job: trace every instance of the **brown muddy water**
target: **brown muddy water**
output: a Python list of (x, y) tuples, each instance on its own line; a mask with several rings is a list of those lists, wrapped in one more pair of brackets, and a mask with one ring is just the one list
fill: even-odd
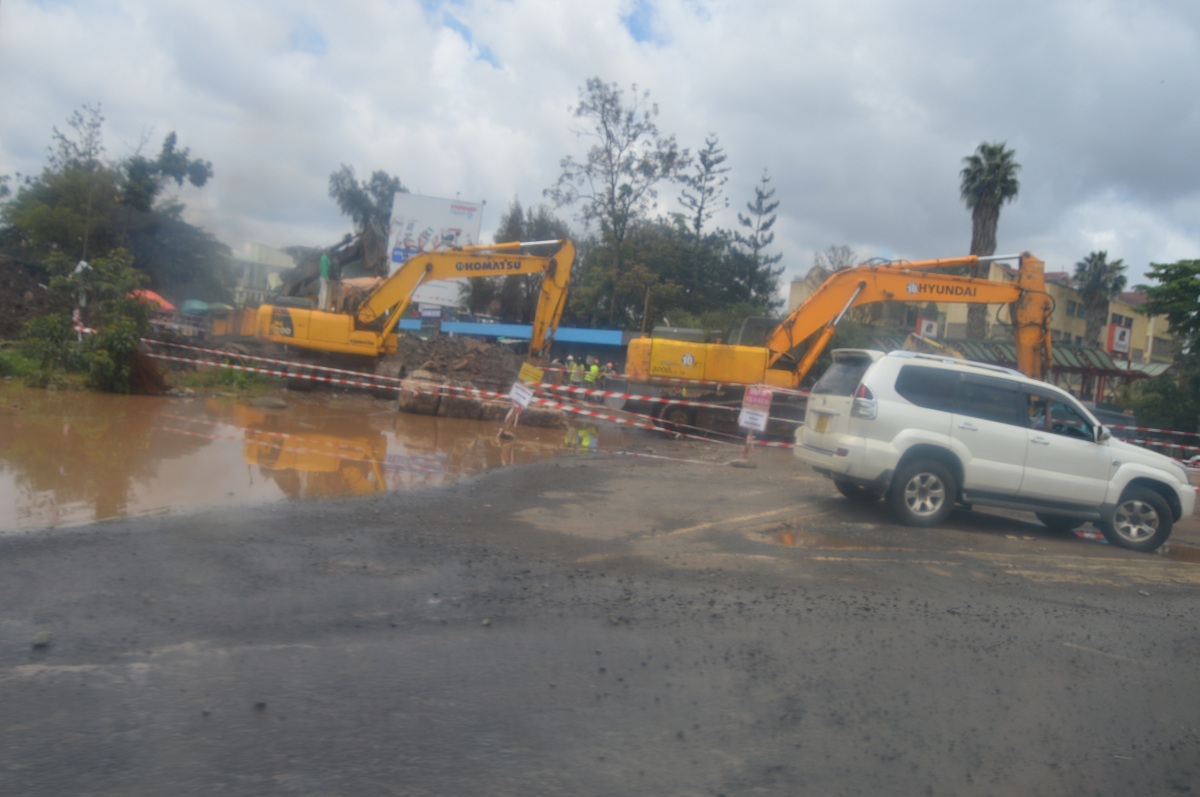
[(567, 430), (519, 427), (514, 440), (496, 440), (497, 424), (396, 413), (389, 402), (356, 395), (286, 393), (282, 409), (231, 397), (170, 398), (27, 389), (10, 381), (0, 384), (0, 534), (66, 527), (114, 518), (161, 514), (213, 506), (248, 505), (282, 500), (339, 498), (443, 484), (490, 469), (597, 448), (602, 434), (606, 447), (624, 445), (621, 431), (576, 425)]

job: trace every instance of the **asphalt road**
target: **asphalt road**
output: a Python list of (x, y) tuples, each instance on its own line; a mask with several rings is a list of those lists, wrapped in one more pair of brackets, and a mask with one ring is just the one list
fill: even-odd
[(825, 481), (802, 472), (783, 451), (758, 452), (754, 469), (728, 467), (703, 447), (653, 441), (654, 454), (693, 462), (598, 453), (502, 470), (451, 487), (358, 501), (291, 503), (247, 510), (220, 510), (0, 538), (0, 794), (9, 795), (1027, 795), (1168, 795), (1200, 792), (1200, 563), (1200, 526), (1193, 517), (1180, 526), (1170, 555), (1144, 555), (1050, 533), (1016, 515), (962, 513), (934, 531), (895, 526), (881, 505), (853, 508)]

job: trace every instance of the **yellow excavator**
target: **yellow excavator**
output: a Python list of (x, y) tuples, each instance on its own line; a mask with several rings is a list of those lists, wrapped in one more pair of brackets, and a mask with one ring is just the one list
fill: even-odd
[[(308, 300), (281, 299), (260, 306), (255, 314), (255, 338), (309, 350), (376, 358), (396, 352), (396, 328), (410, 305), (413, 293), (421, 286), (433, 280), (497, 276), (542, 274), (543, 278), (530, 341), (529, 354), (534, 359), (545, 359), (564, 308), (575, 252), (573, 242), (558, 240), (468, 246), (422, 252), (405, 261), (391, 276), (383, 280), (343, 313), (314, 309)], [(557, 246), (551, 254), (544, 256), (527, 254), (520, 250), (543, 246)]]
[[(841, 319), (854, 307), (879, 302), (940, 302), (1006, 304), (1010, 307), (1019, 371), (1035, 378), (1047, 379), (1052, 358), (1049, 322), (1054, 302), (1045, 289), (1044, 262), (1027, 252), (1017, 256), (973, 256), (859, 266), (838, 271), (771, 331), (764, 347), (700, 342), (641, 336), (628, 343), (626, 369), (628, 392), (734, 404), (740, 403), (740, 390), (746, 385), (760, 384), (789, 389), (798, 388), (826, 347)], [(944, 273), (945, 269), (1018, 258), (1017, 281), (1003, 282)], [(669, 428), (687, 425), (712, 428), (724, 414), (701, 418), (692, 406), (659, 402), (653, 410)], [(711, 384), (684, 388), (680, 380)]]
[(1016, 282), (1002, 282), (942, 273), (938, 270), (1019, 256), (978, 257), (974, 256), (859, 266), (838, 271), (769, 333), (765, 347), (693, 342), (651, 337), (637, 337), (628, 344), (626, 370), (631, 380), (680, 379), (735, 384), (762, 384), (790, 388), (798, 387), (822, 352), (845, 314), (854, 307), (878, 302), (945, 302), (1010, 304), (1019, 370), (1036, 378), (1046, 378), (1051, 360), (1049, 318), (1054, 303), (1045, 290), (1044, 262), (1027, 253), (1020, 255)]

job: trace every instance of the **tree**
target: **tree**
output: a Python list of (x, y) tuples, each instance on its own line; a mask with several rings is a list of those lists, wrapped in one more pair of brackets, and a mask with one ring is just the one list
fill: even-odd
[(1178, 342), (1180, 351), (1186, 360), (1200, 365), (1200, 260), (1183, 260), (1170, 264), (1152, 263), (1146, 276), (1158, 284), (1138, 287), (1147, 299), (1138, 311), (1149, 316), (1166, 316), (1172, 333)]
[(692, 174), (682, 174), (679, 178), (684, 187), (678, 202), (687, 210), (688, 225), (697, 240), (702, 237), (704, 227), (712, 218), (719, 207), (727, 207), (728, 202), (723, 196), (723, 188), (728, 181), (726, 175), (731, 169), (723, 165), (727, 158), (720, 146), (716, 134), (712, 134), (705, 139), (705, 148), (698, 153)]
[(182, 220), (183, 206), (176, 201), (163, 199), (162, 191), (171, 182), (204, 186), (214, 173), (210, 162), (192, 157), (188, 148), (180, 148), (174, 131), (166, 136), (155, 160), (136, 153), (123, 161), (107, 163), (102, 138), (104, 117), (98, 106), (85, 105), (71, 115), (66, 132), (54, 127), (46, 165), (38, 176), (24, 178), (14, 198), (3, 206), (4, 231), (0, 238), (15, 256), (45, 261), (55, 256), (66, 257), (72, 264), (81, 259), (92, 261), (123, 249), (132, 254), (134, 267), (150, 277), (150, 285), (158, 290), (171, 289), (177, 296), (196, 287), (206, 298), (223, 299), (229, 292), (224, 280), (230, 252), (212, 236)]
[(1108, 323), (1109, 303), (1126, 288), (1125, 264), (1119, 259), (1109, 262), (1105, 250), (1091, 253), (1076, 263), (1072, 282), (1074, 287), (1080, 294), (1085, 309), (1085, 340), (1095, 345), (1102, 345), (1101, 336)]
[(186, 180), (195, 187), (203, 187), (213, 175), (212, 162), (192, 158), (188, 148), (178, 149), (176, 133), (172, 131), (165, 138), (158, 157), (152, 161), (136, 153), (123, 163), (125, 182), (120, 202), (132, 211), (148, 212), (152, 210), (155, 201), (167, 183), (173, 180), (178, 187)]
[[(506, 320), (518, 323), (531, 323), (536, 311), (543, 275), (533, 274), (463, 280), (460, 289), (469, 309), (474, 312), (495, 314)], [(568, 239), (572, 237), (569, 225), (556, 217), (544, 204), (528, 212), (524, 211), (518, 198), (514, 198), (508, 209), (502, 214), (494, 239), (496, 243)]]
[(343, 215), (350, 217), (354, 225), (365, 270), (370, 274), (385, 276), (387, 272), (387, 251), (388, 235), (394, 197), (396, 193), (409, 193), (398, 178), (391, 176), (381, 170), (375, 170), (368, 181), (359, 182), (352, 167), (342, 164), (339, 170), (330, 175), (329, 196), (335, 200)]
[(773, 268), (782, 258), (782, 254), (767, 254), (766, 250), (774, 241), (775, 235), (772, 229), (777, 219), (775, 212), (780, 202), (773, 200), (775, 188), (768, 188), (771, 178), (765, 169), (759, 184), (755, 188), (755, 200), (747, 203), (748, 215), (738, 214), (738, 223), (747, 233), (735, 232), (735, 241), (745, 248), (749, 256), (744, 265), (744, 283), (748, 288), (748, 301), (773, 309), (783, 303), (778, 299), (779, 279), (783, 272), (783, 267)]
[(857, 253), (847, 245), (830, 245), (825, 252), (817, 252), (814, 256), (814, 267), (821, 268), (830, 273), (859, 265), (859, 259)]
[(615, 83), (605, 83), (598, 78), (590, 78), (582, 91), (573, 115), (589, 126), (578, 134), (595, 139), (583, 163), (568, 155), (560, 161), (561, 174), (554, 186), (545, 190), (544, 195), (560, 207), (581, 204), (584, 222), (598, 224), (602, 243), (609, 256), (610, 284), (615, 288), (608, 301), (607, 321), (611, 324), (617, 320), (619, 307), (624, 297), (618, 293), (626, 282), (626, 241), (635, 224), (647, 215), (657, 196), (657, 186), (663, 181), (675, 180), (689, 164), (688, 153), (677, 146), (674, 136), (661, 136), (655, 121), (659, 108), (649, 100), (649, 93), (632, 86), (630, 104), (626, 106), (623, 93)]
[[(963, 159), (964, 166), (960, 172), (960, 187), (961, 197), (972, 214), (972, 234), (970, 254), (984, 256), (995, 254), (996, 236), (1001, 207), (1017, 197), (1020, 185), (1016, 176), (1021, 167), (1015, 160), (1015, 152), (1006, 148), (1005, 142), (984, 143), (979, 145), (973, 154)], [(981, 339), (986, 335), (987, 305), (971, 305), (968, 309), (967, 337)], [(971, 272), (974, 277), (987, 277), (988, 264), (978, 264)]]

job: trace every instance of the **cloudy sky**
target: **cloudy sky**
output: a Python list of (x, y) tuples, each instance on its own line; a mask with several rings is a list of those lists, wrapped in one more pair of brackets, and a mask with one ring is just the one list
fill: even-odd
[[(791, 278), (806, 273), (816, 252), (848, 244), (862, 257), (933, 258), (967, 253), (971, 221), (958, 192), (961, 161), (982, 141), (1006, 141), (1022, 166), (1020, 197), (1001, 212), (998, 252), (1034, 251), (1054, 270), (1065, 270), (1094, 249), (1124, 260), (1135, 285), (1149, 263), (1200, 257), (1200, 4), (1194, 0), (1013, 0), (985, 3), (950, 0), (442, 0), (4, 0), (0, 6), (0, 174), (39, 172), (53, 131), (86, 102), (103, 107), (108, 157), (122, 159), (141, 146), (152, 155), (168, 132), (214, 165), (215, 179), (205, 188), (181, 191), (190, 219), (238, 250), (246, 243), (324, 245), (350, 229), (327, 193), (329, 175), (346, 163), (363, 179), (378, 168), (399, 177), (414, 193), (485, 201), (485, 241), (512, 200), (535, 206), (558, 177), (560, 158), (587, 152), (571, 112), (588, 78), (647, 89), (660, 108), (659, 127), (695, 152), (715, 133), (731, 167), (723, 226), (733, 227), (766, 169), (779, 202), (776, 245)], [(675, 210), (676, 187), (663, 186), (664, 207)]]

